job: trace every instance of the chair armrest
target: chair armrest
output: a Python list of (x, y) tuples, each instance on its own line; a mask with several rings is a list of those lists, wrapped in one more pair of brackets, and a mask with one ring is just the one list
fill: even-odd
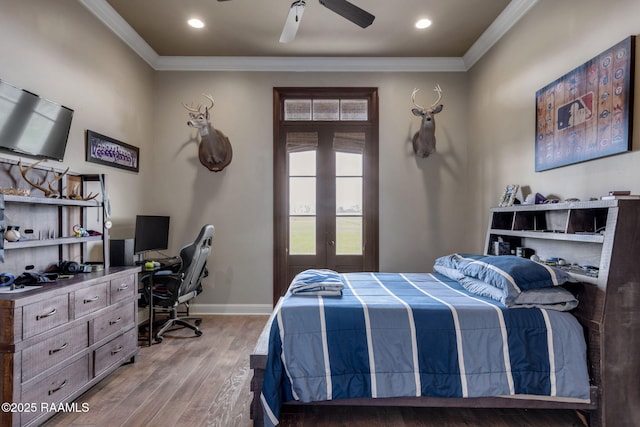
[(173, 272), (174, 271), (168, 270), (156, 270), (158, 271), (148, 272), (149, 273), (143, 275), (139, 280), (145, 284), (148, 284), (151, 277), (156, 278), (164, 278), (170, 276), (174, 276), (173, 278), (177, 280), (180, 280), (181, 276), (181, 274)]

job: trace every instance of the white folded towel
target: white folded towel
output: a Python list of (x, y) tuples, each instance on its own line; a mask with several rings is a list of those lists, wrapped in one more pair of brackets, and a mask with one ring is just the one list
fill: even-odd
[(341, 296), (344, 285), (338, 273), (332, 270), (326, 269), (309, 269), (298, 274), (291, 283), (290, 288), (292, 295), (303, 296)]

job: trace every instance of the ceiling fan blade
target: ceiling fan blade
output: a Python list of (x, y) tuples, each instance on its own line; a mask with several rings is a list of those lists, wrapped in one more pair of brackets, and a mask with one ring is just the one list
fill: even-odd
[(290, 42), (294, 40), (301, 20), (303, 15), (304, 9), (306, 4), (304, 0), (299, 0), (294, 2), (289, 10), (281, 35), (280, 39), (280, 43), (286, 43)]
[(375, 18), (375, 16), (369, 13), (349, 2), (345, 0), (318, 0), (324, 6), (345, 18), (359, 26), (365, 28), (372, 24)]

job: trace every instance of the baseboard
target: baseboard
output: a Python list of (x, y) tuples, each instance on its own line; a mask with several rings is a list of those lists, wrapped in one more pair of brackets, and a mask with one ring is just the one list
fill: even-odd
[(268, 315), (272, 313), (274, 307), (270, 304), (191, 304), (190, 309), (191, 313), (197, 315), (215, 314), (234, 315)]

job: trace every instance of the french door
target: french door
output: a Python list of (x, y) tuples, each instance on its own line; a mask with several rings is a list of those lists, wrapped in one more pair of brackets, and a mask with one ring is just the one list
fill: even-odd
[(329, 268), (340, 272), (363, 271), (374, 271), (378, 269), (378, 130), (376, 89), (276, 88), (274, 92), (274, 232), (275, 236), (274, 279), (274, 303), (284, 294), (293, 277), (302, 270), (309, 268)]

